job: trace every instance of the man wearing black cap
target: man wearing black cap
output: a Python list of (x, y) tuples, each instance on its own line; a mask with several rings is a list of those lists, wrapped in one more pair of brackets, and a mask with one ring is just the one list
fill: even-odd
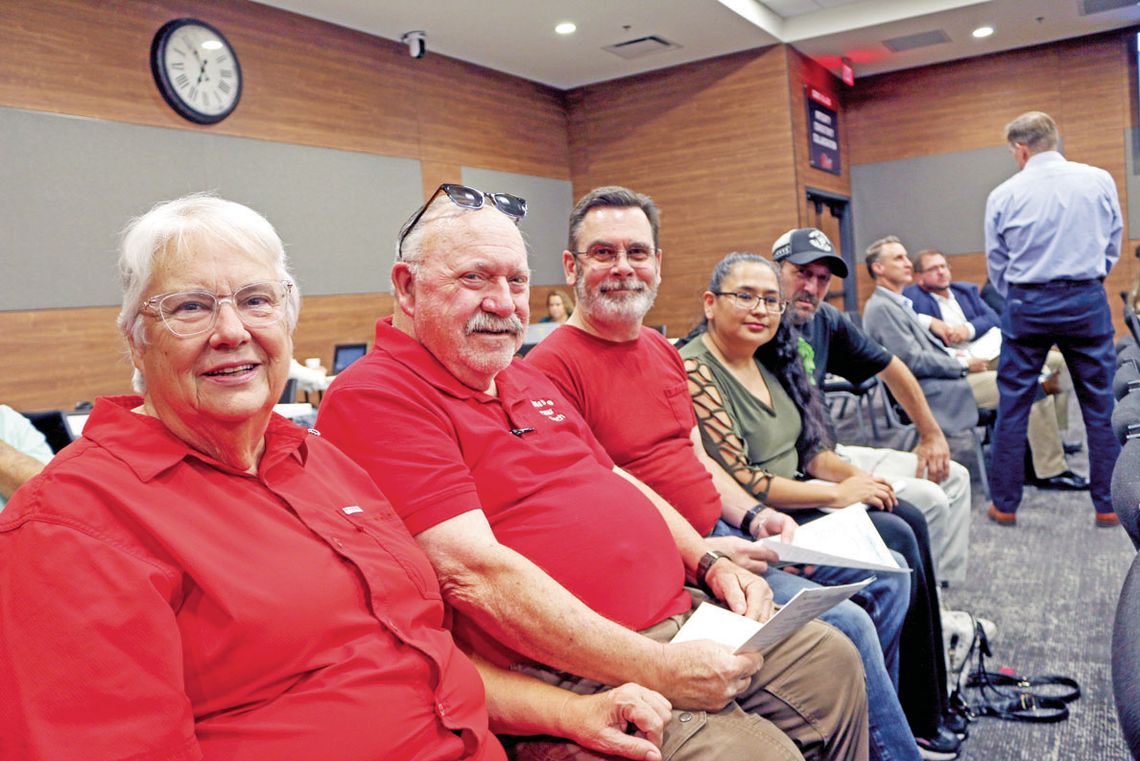
[(914, 422), (921, 438), (913, 453), (877, 448), (837, 445), (837, 452), (861, 468), (883, 476), (906, 479), (906, 499), (920, 509), (927, 519), (938, 577), (945, 583), (962, 583), (966, 575), (969, 517), (971, 498), (969, 471), (950, 459), (948, 444), (927, 403), (917, 380), (903, 363), (861, 331), (837, 309), (824, 301), (832, 276), (847, 277), (848, 269), (825, 234), (814, 227), (789, 230), (772, 245), (773, 258), (779, 263), (783, 289), (789, 300), (788, 318), (801, 330), (800, 352), (809, 373), (818, 386), (828, 372), (843, 377), (856, 384), (878, 374)]

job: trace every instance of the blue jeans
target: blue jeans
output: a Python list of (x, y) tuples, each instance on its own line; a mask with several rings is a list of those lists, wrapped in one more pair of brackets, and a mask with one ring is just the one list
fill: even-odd
[(1061, 281), (1031, 286), (1010, 284), (1001, 326), (1003, 339), (997, 378), (999, 403), (994, 435), (992, 472), (1001, 475), (991, 483), (993, 503), (1002, 512), (1015, 512), (1021, 502), (1024, 477), (1024, 456), (1029, 410), (1037, 392), (1039, 372), (1048, 351), (1055, 343), (1066, 360), (1085, 424), (1090, 468), (1090, 495), (1097, 512), (1112, 513), (1110, 478), (1121, 447), (1110, 425), (1114, 401), (1112, 379), (1115, 369), (1114, 330), (1103, 284), (1094, 281)]
[[(871, 758), (875, 761), (919, 761), (920, 757), (906, 717), (896, 695), (899, 637), (910, 598), (910, 574), (884, 574), (858, 593), (859, 605), (847, 600), (822, 614), (820, 619), (840, 630), (851, 640), (862, 658), (866, 681)], [(866, 578), (869, 572), (855, 569), (819, 567), (811, 580), (772, 568), (763, 576), (772, 589), (776, 603), (784, 604), (802, 588), (853, 582)], [(746, 536), (719, 519), (710, 536)], [(887, 661), (893, 661), (893, 668), (888, 668)], [(896, 555), (902, 566), (906, 564)]]

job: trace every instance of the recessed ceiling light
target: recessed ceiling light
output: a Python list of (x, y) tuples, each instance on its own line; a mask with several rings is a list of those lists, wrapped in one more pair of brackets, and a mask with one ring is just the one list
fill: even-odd
[(982, 26), (972, 31), (972, 36), (979, 39), (987, 37), (993, 34), (995, 30), (990, 26)]
[(563, 22), (556, 25), (555, 32), (561, 35), (568, 35), (574, 33), (576, 30), (576, 25), (572, 22)]

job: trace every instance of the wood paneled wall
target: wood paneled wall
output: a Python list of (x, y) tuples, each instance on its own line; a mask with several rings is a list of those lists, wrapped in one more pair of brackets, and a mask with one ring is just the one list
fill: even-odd
[[(425, 196), (442, 181), (457, 181), (463, 165), (562, 179), (570, 178), (566, 109), (561, 91), (434, 54), (415, 61), (401, 44), (242, 0), (110, 0), (98, 3), (81, 0), (0, 0), (0, 105), (139, 124), (420, 159)], [(0, 384), (0, 400), (20, 409), (69, 407), (76, 401), (129, 390), (130, 369), (114, 326), (115, 308), (0, 312), (0, 350), (8, 360)], [(153, 82), (148, 59), (152, 36), (166, 20), (184, 16), (198, 17), (219, 27), (238, 50), (245, 80), (242, 102), (229, 119), (205, 128), (181, 119), (164, 103)], [(296, 355), (331, 358), (332, 344), (343, 341), (371, 341), (376, 315), (390, 311), (391, 301), (387, 294), (307, 297), (296, 336)]]
[[(698, 314), (698, 297), (715, 262), (730, 250), (766, 251), (783, 230), (811, 221), (803, 191), (808, 185), (847, 195), (850, 165), (1002, 144), (1001, 126), (1021, 111), (1043, 108), (1059, 120), (1068, 157), (1108, 168), (1124, 192), (1124, 130), (1133, 101), (1124, 32), (871, 78), (842, 93), (827, 72), (784, 45), (755, 50), (561, 93), (547, 87), (436, 55), (415, 61), (396, 43), (242, 0), (109, 0), (100, 4), (80, 0), (0, 1), (0, 105), (134, 123), (420, 159), (425, 195), (441, 181), (458, 179), (462, 165), (572, 180), (576, 196), (602, 184), (622, 184), (652, 195), (662, 209), (663, 286), (649, 323), (668, 325), (672, 336), (686, 331)], [(113, 323), (115, 308), (0, 313), (0, 349), (10, 361), (0, 382), (0, 400), (24, 409), (70, 406), (74, 401), (127, 390), (129, 372)], [(219, 125), (202, 128), (180, 119), (165, 105), (152, 82), (148, 62), (150, 40), (162, 22), (180, 16), (197, 16), (222, 28), (240, 54), (247, 86), (237, 112)], [(334, 342), (372, 340), (374, 319), (392, 308), (390, 296), (370, 295), (308, 297), (296, 338), (296, 355), (330, 358)], [(841, 96), (840, 123), (845, 173), (837, 177), (807, 166), (804, 82)], [(1137, 266), (1127, 254), (1110, 280), (1110, 292), (1126, 288)], [(535, 287), (531, 307), (540, 317), (547, 287)], [(955, 268), (968, 280), (974, 259), (959, 256)], [(865, 294), (867, 276), (856, 273)]]
[(775, 46), (573, 90), (568, 97), (572, 180), (576, 198), (599, 185), (620, 184), (652, 196), (661, 210), (661, 244), (663, 251), (663, 280), (657, 303), (645, 321), (650, 324), (666, 324), (670, 335), (684, 335), (699, 316), (699, 297), (717, 260), (733, 250), (766, 250), (775, 237), (794, 224), (797, 217), (795, 162), (787, 80), (789, 70), (784, 46)]
[[(1137, 102), (1130, 83), (1129, 33), (1117, 32), (867, 78), (845, 94), (850, 151), (856, 163), (872, 163), (1004, 145), (1004, 125), (1023, 112), (1037, 109), (1048, 113), (1058, 122), (1066, 158), (1105, 168), (1115, 178), (1122, 205), (1126, 209), (1125, 162), (1125, 138)], [(1125, 252), (1105, 284), (1118, 329), (1123, 330), (1118, 292), (1129, 288), (1138, 270), (1125, 218)], [(977, 253), (952, 257), (955, 277), (981, 284), (985, 279), (984, 255)], [(859, 291), (862, 303), (874, 288), (863, 267), (859, 268)], [(923, 246), (937, 246), (937, 241), (926, 241)]]

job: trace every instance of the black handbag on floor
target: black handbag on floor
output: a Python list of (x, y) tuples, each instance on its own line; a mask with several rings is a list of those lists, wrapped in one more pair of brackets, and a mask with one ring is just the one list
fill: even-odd
[[(976, 655), (977, 665), (969, 671), (964, 685), (955, 689), (950, 699), (952, 709), (973, 717), (987, 716), (1012, 721), (1036, 723), (1053, 723), (1065, 720), (1069, 715), (1068, 704), (1081, 696), (1080, 686), (1075, 679), (1061, 675), (1021, 676), (1009, 670), (991, 671), (986, 670), (986, 657), (992, 657), (992, 650), (982, 626), (974, 621), (974, 641), (966, 660), (967, 664)], [(977, 691), (968, 695), (967, 690)]]

